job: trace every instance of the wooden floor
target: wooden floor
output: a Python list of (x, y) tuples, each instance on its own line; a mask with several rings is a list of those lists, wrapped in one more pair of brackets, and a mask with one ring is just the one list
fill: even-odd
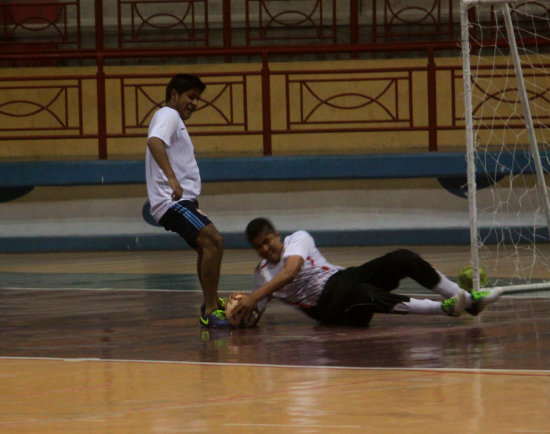
[[(0, 255), (0, 433), (163, 433), (167, 432), (274, 433), (284, 432), (459, 433), (550, 432), (546, 415), (550, 392), (550, 297), (545, 293), (507, 295), (477, 318), (376, 315), (368, 328), (325, 327), (282, 304), (272, 302), (257, 328), (244, 330), (205, 330), (197, 324), (201, 294), (194, 272), (194, 252), (121, 252)], [(249, 289), (256, 257), (253, 251), (226, 251), (220, 293)], [(468, 249), (452, 247), (417, 247), (413, 248), (451, 278), (467, 263)], [(323, 248), (328, 260), (343, 265), (354, 265), (386, 252), (389, 248)], [(406, 280), (400, 292), (422, 296), (430, 294)]]

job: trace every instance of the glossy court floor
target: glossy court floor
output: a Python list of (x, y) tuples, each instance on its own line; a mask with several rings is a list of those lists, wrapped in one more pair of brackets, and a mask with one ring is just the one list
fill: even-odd
[[(550, 400), (550, 300), (546, 291), (524, 294), (508, 294), (476, 318), (377, 315), (367, 328), (325, 327), (286, 306), (272, 302), (256, 329), (207, 331), (198, 325), (198, 307), (202, 300), (196, 277), (193, 251), (171, 252), (119, 252), (0, 255), (0, 433), (145, 433), (206, 432), (237, 433), (319, 432), (410, 433), (550, 433), (547, 413)], [(256, 255), (250, 250), (225, 251), (220, 288), (223, 294), (249, 288)], [(453, 247), (417, 247), (413, 248), (442, 271), (453, 278), (467, 261), (468, 249)], [(346, 266), (357, 264), (390, 250), (386, 248), (322, 248), (329, 261)], [(431, 295), (410, 281), (404, 281), (400, 292), (420, 296)]]

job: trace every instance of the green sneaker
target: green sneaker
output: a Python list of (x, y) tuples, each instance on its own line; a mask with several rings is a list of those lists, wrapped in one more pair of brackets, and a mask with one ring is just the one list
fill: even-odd
[[(218, 297), (218, 309), (224, 311), (225, 311), (227, 303), (228, 298), (224, 298)], [(204, 315), (205, 310), (205, 306), (204, 302), (201, 306), (200, 311), (201, 311), (201, 315)]]
[(221, 310), (222, 309), (218, 309), (208, 314), (204, 314), (202, 311), (199, 320), (200, 324), (205, 327), (212, 328), (227, 328), (231, 327), (225, 316), (225, 311)]
[(465, 308), (466, 300), (465, 292), (461, 289), (456, 295), (441, 302), (441, 308), (446, 314), (450, 316), (457, 317), (461, 315)]
[(466, 312), (473, 316), (476, 316), (484, 310), (488, 305), (493, 303), (497, 301), (503, 294), (503, 290), (499, 288), (496, 288), (492, 290), (480, 291), (471, 291), (472, 303), (470, 307), (465, 309)]

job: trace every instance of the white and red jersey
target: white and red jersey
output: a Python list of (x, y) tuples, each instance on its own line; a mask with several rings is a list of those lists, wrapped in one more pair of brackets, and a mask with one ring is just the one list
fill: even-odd
[(344, 268), (329, 263), (316, 247), (313, 239), (308, 232), (300, 230), (284, 238), (284, 245), (281, 260), (277, 263), (272, 263), (264, 259), (256, 267), (254, 275), (254, 291), (263, 286), (282, 270), (288, 257), (298, 255), (304, 259), (304, 263), (294, 280), (272, 294), (272, 296), (287, 303), (303, 308), (315, 306), (328, 279), (335, 273)]

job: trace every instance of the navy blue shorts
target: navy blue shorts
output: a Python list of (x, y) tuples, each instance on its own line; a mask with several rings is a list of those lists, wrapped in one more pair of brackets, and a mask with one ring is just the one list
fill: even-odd
[(206, 214), (199, 209), (197, 201), (182, 200), (172, 205), (162, 217), (159, 222), (167, 231), (172, 231), (177, 233), (187, 242), (190, 247), (197, 248), (196, 240), (201, 230), (207, 225), (212, 223), (209, 219)]

